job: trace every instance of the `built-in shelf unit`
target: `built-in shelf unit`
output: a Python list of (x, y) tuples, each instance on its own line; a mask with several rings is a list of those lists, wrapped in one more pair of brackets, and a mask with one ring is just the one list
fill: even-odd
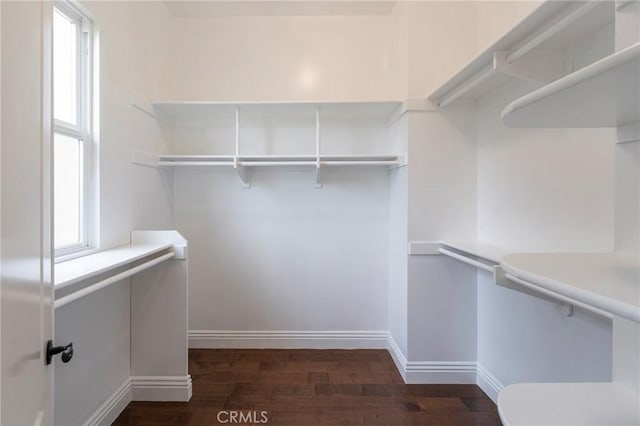
[(511, 30), (494, 42), (427, 97), (435, 106), (444, 107), (460, 99), (474, 99), (500, 86), (513, 78), (525, 79), (545, 84), (562, 77), (565, 73), (562, 50), (589, 34), (612, 23), (614, 19), (615, 6), (613, 1), (571, 2), (548, 1), (543, 3)]
[[(544, 2), (523, 20), (450, 78), (427, 98), (440, 109), (462, 98), (479, 98), (513, 78), (530, 80), (529, 92), (505, 106), (501, 117), (506, 126), (533, 128), (617, 128), (618, 142), (638, 142), (640, 137), (640, 46), (638, 39), (640, 1)], [(613, 373), (611, 383), (525, 383), (509, 385), (502, 390), (498, 399), (500, 417), (505, 425), (571, 425), (640, 424), (640, 401), (638, 371), (638, 348), (640, 344), (640, 260), (637, 253), (529, 253), (490, 248), (485, 243), (440, 241), (437, 246), (415, 245), (413, 254), (443, 254), (493, 274), (493, 281), (500, 286), (564, 305), (566, 315), (572, 315), (574, 306), (609, 319), (613, 327)], [(616, 208), (628, 209), (627, 203), (616, 200)], [(623, 157), (633, 151), (620, 148), (617, 153)], [(592, 39), (601, 42), (597, 49), (590, 49)], [(638, 188), (625, 182), (625, 188)], [(637, 165), (637, 159), (626, 160)]]
[(248, 169), (303, 170), (315, 170), (316, 185), (321, 186), (321, 171), (335, 167), (392, 169), (407, 164), (404, 153), (387, 153), (388, 128), (403, 110), (403, 102), (380, 101), (375, 102), (153, 102), (154, 116), (173, 129), (172, 150), (176, 154), (162, 155), (134, 153), (134, 163), (165, 168), (188, 167), (216, 167), (236, 170), (245, 184), (249, 183)]
[(523, 253), (504, 256), (502, 267), (506, 273), (506, 278), (553, 294), (579, 302), (609, 316), (615, 315), (640, 323), (640, 260), (631, 256), (613, 253)]
[(514, 127), (573, 128), (588, 127), (615, 127), (637, 122), (640, 115), (640, 42), (613, 54), (547, 85), (514, 101), (504, 109), (502, 117), (505, 124)]
[(147, 269), (171, 259), (186, 259), (186, 242), (174, 231), (132, 231), (130, 244), (96, 252), (88, 255), (56, 263), (54, 270), (55, 308), (58, 309), (107, 287), (120, 282)]

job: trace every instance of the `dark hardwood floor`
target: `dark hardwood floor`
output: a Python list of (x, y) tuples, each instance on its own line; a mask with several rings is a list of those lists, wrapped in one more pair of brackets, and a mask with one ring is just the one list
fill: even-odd
[(184, 425), (257, 424), (303, 426), (332, 425), (500, 425), (495, 404), (475, 385), (405, 385), (388, 353), (383, 350), (193, 350), (189, 350), (189, 371), (193, 380), (193, 398), (187, 403), (132, 402), (113, 424), (118, 426), (131, 425)]

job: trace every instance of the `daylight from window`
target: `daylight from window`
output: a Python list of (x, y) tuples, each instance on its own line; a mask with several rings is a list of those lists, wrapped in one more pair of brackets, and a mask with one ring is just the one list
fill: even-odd
[(62, 3), (54, 8), (53, 21), (53, 89), (54, 133), (53, 143), (54, 169), (54, 243), (57, 255), (64, 255), (87, 247), (86, 217), (87, 213), (85, 195), (87, 172), (86, 164), (88, 140), (88, 92), (87, 83), (88, 79), (86, 53), (83, 41), (82, 23), (84, 18), (68, 4)]

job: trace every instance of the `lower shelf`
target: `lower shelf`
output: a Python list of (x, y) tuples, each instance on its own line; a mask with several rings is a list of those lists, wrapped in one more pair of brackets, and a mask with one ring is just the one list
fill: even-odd
[(525, 426), (529, 425), (542, 426), (547, 425), (551, 426), (576, 425), (594, 426), (611, 425), (640, 425), (640, 396), (625, 386), (614, 383), (524, 383), (507, 386), (500, 394), (498, 400), (498, 408), (501, 419), (505, 426)]

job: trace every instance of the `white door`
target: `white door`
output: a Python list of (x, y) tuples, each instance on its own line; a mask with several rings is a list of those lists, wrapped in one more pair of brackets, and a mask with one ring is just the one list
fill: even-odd
[(51, 98), (47, 88), (51, 84), (44, 84), (50, 77), (50, 42), (51, 2), (0, 2), (1, 27), (1, 133), (0, 169), (1, 195), (1, 249), (0, 326), (1, 330), (0, 411), (0, 424), (4, 426), (46, 424), (53, 424), (53, 366), (45, 366), (45, 344), (53, 335), (52, 281), (51, 194), (51, 145), (50, 136)]

